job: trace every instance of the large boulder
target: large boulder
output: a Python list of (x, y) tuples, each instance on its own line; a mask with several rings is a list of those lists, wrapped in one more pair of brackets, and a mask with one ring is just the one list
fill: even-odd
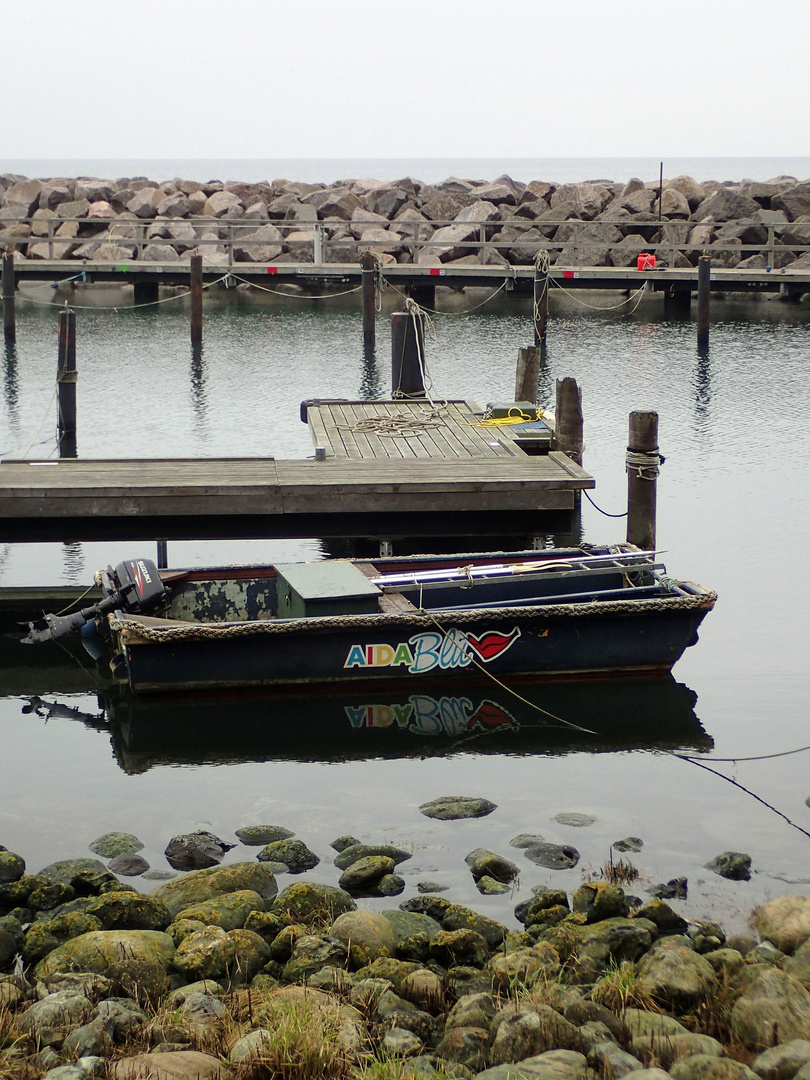
[(13, 207), (23, 209), (26, 217), (31, 216), (38, 207), (42, 184), (36, 180), (24, 180), (10, 186), (5, 193), (5, 207)]
[(222, 867), (215, 867), (193, 871), (159, 886), (152, 895), (164, 902), (173, 918), (182, 910), (192, 905), (224, 894), (246, 889), (255, 891), (266, 901), (272, 900), (279, 890), (276, 879), (271, 870), (259, 863), (237, 863)]
[(111, 1063), (109, 1072), (110, 1080), (224, 1080), (230, 1073), (229, 1067), (218, 1058), (201, 1052), (189, 1049), (180, 1051), (176, 1050), (140, 1054)]
[(638, 965), (638, 988), (663, 1004), (684, 1009), (696, 1004), (705, 998), (716, 980), (714, 969), (706, 959), (679, 942), (677, 937), (663, 940), (641, 958)]
[(765, 969), (736, 1002), (733, 1007), (731, 1016), (732, 1028), (737, 1038), (750, 1049), (763, 1050), (772, 1045), (797, 1039), (810, 1040), (810, 994), (797, 979), (786, 973), (773, 968)]
[(356, 910), (356, 903), (346, 891), (335, 887), (308, 882), (301, 882), (289, 886), (280, 893), (267, 908), (270, 913), (289, 917), (293, 921), (307, 924), (315, 920), (329, 919), (333, 921), (342, 913)]
[(350, 957), (354, 966), (358, 968), (365, 966), (381, 956), (394, 956), (398, 939), (392, 922), (383, 915), (367, 911), (354, 911), (341, 914), (334, 922), (330, 930), (330, 935), (345, 944), (350, 951)]
[(806, 181), (776, 195), (771, 198), (771, 209), (783, 211), (791, 222), (802, 216), (810, 214), (810, 181)]
[(203, 208), (203, 216), (217, 218), (232, 218), (241, 217), (244, 212), (244, 207), (238, 196), (232, 192), (218, 191), (209, 196)]
[(85, 933), (62, 944), (47, 955), (35, 968), (36, 978), (43, 979), (58, 973), (71, 972), (86, 972), (104, 975), (126, 994), (141, 993), (153, 999), (163, 993), (167, 987), (168, 971), (175, 954), (175, 947), (170, 937), (161, 931), (149, 930), (103, 930)]
[(756, 928), (762, 938), (770, 942), (783, 952), (792, 954), (810, 938), (810, 896), (788, 895), (776, 898), (759, 908), (756, 917)]
[(251, 914), (256, 911), (264, 912), (265, 906), (264, 900), (255, 890), (245, 889), (235, 891), (192, 905), (178, 913), (177, 919), (194, 920), (205, 924), (218, 926), (226, 930), (243, 928)]
[(753, 199), (749, 199), (726, 187), (721, 187), (701, 202), (694, 214), (694, 220), (698, 222), (708, 220), (715, 222), (725, 222), (735, 220), (756, 220), (760, 207)]

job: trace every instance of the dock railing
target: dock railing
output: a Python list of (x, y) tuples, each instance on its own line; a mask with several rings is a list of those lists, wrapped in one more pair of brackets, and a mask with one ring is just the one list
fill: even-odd
[[(791, 224), (762, 225), (746, 222), (738, 224), (767, 231), (765, 243), (725, 243), (723, 238), (712, 243), (651, 239), (660, 228), (691, 230), (701, 222), (602, 222), (577, 219), (543, 220), (538, 229), (554, 234), (560, 226), (567, 226), (566, 239), (523, 237), (536, 223), (522, 217), (498, 221), (471, 221), (389, 222), (384, 227), (378, 220), (310, 221), (189, 218), (165, 219), (156, 227), (155, 219), (110, 221), (81, 218), (50, 218), (45, 222), (29, 218), (13, 224), (27, 224), (38, 232), (27, 237), (0, 235), (0, 251), (21, 251), (34, 265), (37, 261), (173, 263), (188, 261), (192, 253), (202, 254), (204, 264), (233, 267), (238, 264), (288, 262), (317, 264), (356, 263), (364, 251), (391, 257), (398, 263), (435, 264), (460, 251), (477, 256), (478, 263), (491, 264), (491, 253), (498, 253), (494, 264), (530, 266), (541, 252), (547, 252), (552, 266), (563, 252), (576, 253), (576, 262), (564, 261), (566, 265), (588, 266), (615, 265), (633, 268), (639, 251), (655, 253), (661, 265), (674, 267), (680, 255), (693, 267), (702, 255), (710, 255), (717, 265), (725, 265), (728, 253), (739, 257), (735, 265), (753, 255), (763, 255), (767, 269), (776, 268), (781, 257), (787, 254), (798, 257), (810, 251), (810, 245), (780, 239)], [(639, 246), (581, 235), (599, 225), (613, 225), (640, 237)], [(260, 248), (283, 247), (276, 258), (267, 259), (249, 258), (249, 246)], [(197, 236), (174, 237), (164, 234), (180, 223), (193, 227)], [(151, 245), (163, 246), (167, 257), (156, 261), (145, 257)], [(362, 239), (364, 228), (384, 229), (390, 237)], [(78, 236), (56, 235), (64, 223), (76, 223)], [(255, 235), (264, 226), (274, 226), (281, 240)], [(97, 240), (101, 242), (92, 254), (76, 256), (75, 251)], [(457, 228), (458, 237), (436, 236), (445, 226)], [(508, 228), (522, 230), (508, 239), (492, 237)], [(588, 251), (602, 253), (599, 263), (586, 260)], [(620, 252), (623, 260), (615, 264), (613, 253)], [(603, 262), (605, 251), (612, 262)]]

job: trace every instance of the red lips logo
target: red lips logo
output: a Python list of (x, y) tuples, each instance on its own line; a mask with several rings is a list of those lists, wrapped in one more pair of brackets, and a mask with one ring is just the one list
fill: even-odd
[(467, 729), (471, 731), (479, 731), (498, 728), (511, 728), (518, 730), (519, 724), (511, 714), (495, 702), (490, 700), (484, 700), (468, 720)]
[(515, 627), (509, 635), (496, 632), (487, 632), (478, 637), (470, 633), (467, 634), (467, 641), (474, 652), (483, 662), (488, 662), (505, 652), (520, 636), (521, 632), (519, 627)]

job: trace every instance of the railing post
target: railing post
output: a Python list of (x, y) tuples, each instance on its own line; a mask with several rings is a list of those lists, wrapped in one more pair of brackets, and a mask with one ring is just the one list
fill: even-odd
[(698, 263), (698, 302), (697, 325), (697, 344), (699, 353), (707, 351), (709, 346), (710, 320), (710, 293), (711, 271), (711, 258), (707, 256), (701, 256)]
[(48, 219), (48, 256), (50, 261), (53, 261), (54, 257), (53, 238), (53, 219)]
[(228, 226), (228, 263), (229, 267), (233, 266), (234, 260), (233, 252), (234, 242), (234, 234), (233, 225), (229, 223)]
[(634, 544), (643, 550), (654, 550), (656, 543), (657, 480), (661, 461), (658, 444), (658, 413), (654, 411), (633, 411), (629, 418), (629, 435), (626, 462), (628, 481), (627, 510), (627, 542)]
[(769, 226), (768, 229), (767, 252), (766, 259), (766, 269), (769, 270), (775, 268), (775, 230), (773, 226)]
[(202, 269), (202, 256), (193, 254), (190, 258), (190, 269), (191, 337), (191, 343), (193, 347), (200, 347), (202, 343), (203, 329)]
[(321, 265), (323, 262), (323, 229), (321, 223), (315, 223), (314, 227), (313, 248), (313, 260), (316, 265)]
[(479, 251), (478, 255), (480, 264), (485, 264), (486, 262), (487, 251), (485, 246), (487, 241), (486, 230), (486, 226), (482, 224), (479, 227)]
[(68, 310), (64, 310), (59, 312), (58, 331), (58, 354), (57, 377), (58, 405), (58, 433), (60, 458), (76, 458), (77, 427), (76, 422), (76, 382), (77, 378), (76, 361), (75, 312)]
[(10, 252), (3, 255), (2, 270), (2, 291), (4, 318), (4, 338), (6, 342), (14, 342), (16, 338), (15, 291), (14, 255)]
[(376, 342), (376, 306), (374, 272), (376, 260), (373, 252), (367, 251), (361, 255), (362, 308), (363, 326), (363, 336), (364, 350), (369, 351), (374, 350)]

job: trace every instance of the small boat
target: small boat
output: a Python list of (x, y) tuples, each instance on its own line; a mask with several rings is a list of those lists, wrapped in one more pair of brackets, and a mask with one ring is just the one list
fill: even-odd
[(26, 643), (45, 641), (73, 631), (98, 630), (108, 645), (114, 677), (137, 694), (219, 688), (308, 685), (415, 687), (455, 679), (489, 681), (552, 678), (647, 676), (669, 672), (686, 648), (696, 642), (698, 626), (716, 601), (716, 594), (695, 584), (670, 578), (654, 552), (623, 544), (509, 553), (346, 560), (205, 569), (159, 570), (147, 559), (128, 560), (95, 576), (105, 598), (98, 605), (67, 616), (47, 615), (30, 625)]

